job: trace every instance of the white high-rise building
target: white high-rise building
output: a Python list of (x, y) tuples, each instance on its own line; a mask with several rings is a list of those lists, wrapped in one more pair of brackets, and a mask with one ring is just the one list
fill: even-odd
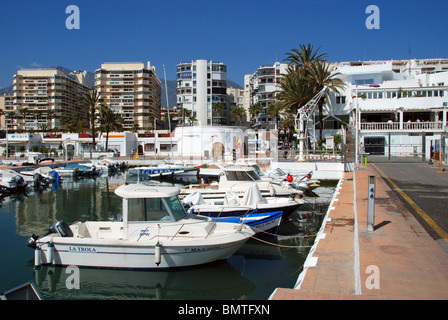
[(251, 105), (259, 103), (262, 109), (258, 117), (256, 117), (254, 125), (264, 128), (269, 127), (273, 127), (274, 119), (268, 115), (266, 111), (269, 105), (275, 102), (276, 91), (279, 90), (279, 83), (282, 76), (286, 71), (288, 64), (284, 63), (276, 62), (271, 66), (261, 66), (255, 73), (245, 76), (245, 88), (244, 106), (247, 111)]
[[(227, 67), (221, 62), (215, 62), (208, 60), (199, 59), (189, 62), (185, 62), (177, 64), (177, 108), (183, 108), (191, 111), (191, 116), (195, 119), (194, 123), (200, 126), (204, 126), (221, 123), (227, 119), (228, 110), (228, 106), (226, 94), (227, 84)], [(220, 103), (223, 111), (219, 113), (213, 110), (213, 105)]]

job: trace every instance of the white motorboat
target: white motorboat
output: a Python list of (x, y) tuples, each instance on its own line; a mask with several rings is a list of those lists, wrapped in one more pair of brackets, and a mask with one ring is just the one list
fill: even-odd
[(159, 164), (161, 165), (142, 166), (131, 168), (127, 171), (131, 175), (138, 175), (147, 176), (153, 178), (176, 175), (197, 175), (198, 171), (199, 171), (199, 167), (195, 166), (191, 166), (172, 164)]
[(99, 160), (91, 160), (91, 162), (86, 162), (81, 164), (96, 170), (100, 170), (101, 172), (106, 174), (114, 172), (118, 169), (116, 165), (112, 162), (106, 159), (103, 159)]
[[(50, 167), (44, 166), (37, 168), (33, 170), (29, 170), (21, 171), (20, 173), (22, 176), (33, 177), (34, 182), (34, 186), (43, 185), (47, 185), (53, 183), (58, 183), (60, 179), (59, 174), (54, 170)], [(28, 177), (26, 180), (29, 179)]]
[(27, 180), (26, 182), (24, 178), (24, 177), (17, 172), (13, 170), (9, 169), (0, 169), (0, 191), (2, 194), (25, 190), (28, 186)]
[(98, 176), (102, 175), (102, 171), (98, 169), (94, 166), (89, 166), (81, 164), (70, 164), (63, 167), (58, 167), (54, 169), (61, 177), (65, 178), (69, 178), (88, 177)]
[(175, 187), (150, 186), (139, 184), (132, 184), (119, 186), (114, 192), (123, 199), (122, 219), (115, 221), (96, 221), (76, 222), (69, 226), (63, 220), (51, 226), (47, 234), (41, 237), (33, 235), (28, 242), (30, 247), (35, 247), (35, 265), (47, 264), (62, 265), (71, 265), (108, 268), (159, 269), (190, 266), (208, 263), (229, 258), (255, 233), (249, 226), (242, 224), (215, 222), (209, 218), (187, 215), (178, 198), (179, 188)]
[(265, 168), (261, 169), (257, 162), (250, 161), (243, 162), (248, 166), (254, 168), (255, 172), (260, 176), (262, 180), (267, 180), (279, 182), (282, 181), (287, 181), (291, 183), (291, 186), (304, 192), (307, 190), (312, 190), (319, 187), (320, 180), (312, 179), (312, 171), (301, 173), (288, 173), (279, 168), (273, 169), (267, 169)]
[(288, 197), (262, 197), (258, 185), (254, 183), (247, 190), (242, 199), (232, 192), (228, 191), (224, 198), (211, 198), (204, 200), (199, 190), (187, 196), (182, 200), (184, 205), (190, 213), (215, 217), (243, 216), (249, 213), (269, 213), (277, 211), (283, 211), (282, 218), (286, 218), (306, 202), (305, 200)]
[(301, 196), (303, 195), (303, 191), (293, 187), (288, 181), (283, 181), (263, 180), (255, 171), (253, 167), (241, 165), (229, 165), (221, 167), (222, 172), (219, 177), (219, 182), (208, 184), (193, 184), (186, 186), (181, 189), (181, 195), (185, 196), (198, 190), (200, 191), (204, 199), (215, 198), (223, 198), (228, 190), (241, 197), (253, 183), (256, 183), (263, 197), (278, 197)]

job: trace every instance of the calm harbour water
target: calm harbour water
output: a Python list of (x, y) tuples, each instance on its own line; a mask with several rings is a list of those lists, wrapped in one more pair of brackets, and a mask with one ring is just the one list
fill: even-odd
[(282, 221), (279, 232), (279, 237), (264, 235), (258, 237), (270, 244), (251, 239), (234, 255), (226, 261), (198, 267), (171, 271), (152, 271), (114, 270), (87, 268), (80, 268), (80, 289), (67, 289), (66, 281), (72, 273), (65, 267), (43, 266), (35, 271), (33, 267), (34, 251), (26, 246), (26, 241), (33, 233), (44, 234), (52, 223), (61, 220), (71, 223), (78, 220), (107, 220), (121, 211), (122, 199), (114, 194), (114, 190), (125, 181), (119, 176), (63, 182), (57, 190), (48, 189), (42, 192), (30, 191), (27, 196), (15, 196), (3, 198), (0, 209), (0, 239), (2, 246), (0, 253), (0, 293), (32, 280), (37, 284), (44, 299), (54, 300), (77, 299), (184, 299), (192, 300), (209, 299), (223, 300), (228, 299), (243, 299), (266, 300), (277, 287), (293, 288), (301, 269), (309, 248), (285, 248), (280, 246), (312, 246), (314, 237), (290, 237), (315, 234), (320, 227), (324, 213), (333, 194), (335, 184), (329, 184), (314, 191), (319, 197), (309, 198), (309, 203), (291, 215), (291, 219)]

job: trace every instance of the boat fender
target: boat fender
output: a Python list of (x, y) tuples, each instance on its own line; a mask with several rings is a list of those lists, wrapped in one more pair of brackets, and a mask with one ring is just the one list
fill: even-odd
[(276, 194), (274, 186), (271, 184), (270, 183), (269, 188), (270, 196), (272, 197), (276, 196)]
[(49, 264), (53, 264), (54, 248), (54, 244), (51, 242), (47, 244), (47, 263)]
[(41, 265), (41, 248), (38, 246), (36, 246), (34, 254), (34, 266), (37, 267)]
[(159, 266), (161, 262), (161, 246), (159, 242), (157, 242), (157, 244), (155, 246), (155, 262), (157, 266)]
[(289, 174), (288, 174), (286, 178), (289, 183), (291, 183), (293, 180), (293, 176)]

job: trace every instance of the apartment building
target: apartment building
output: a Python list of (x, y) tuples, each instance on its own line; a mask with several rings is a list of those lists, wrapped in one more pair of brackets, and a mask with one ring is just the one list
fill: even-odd
[(2, 130), (6, 130), (6, 127), (7, 123), (11, 120), (7, 120), (5, 116), (8, 112), (10, 112), (14, 110), (13, 103), (13, 98), (12, 94), (5, 94), (2, 96), (0, 96), (0, 109), (3, 113), (4, 115), (0, 117), (0, 126), (4, 129)]
[(138, 126), (138, 131), (143, 132), (152, 129), (154, 125), (154, 118), (160, 119), (161, 99), (161, 82), (155, 71), (155, 67), (151, 66), (149, 62), (146, 64), (140, 62), (132, 63), (103, 63), (100, 69), (95, 70), (95, 84), (105, 104), (109, 106), (113, 111), (121, 115), (124, 120), (123, 126), (124, 130), (131, 130)]
[(86, 71), (82, 72), (74, 72), (69, 75), (55, 68), (47, 69), (20, 69), (14, 77), (13, 86), (12, 108), (9, 106), (9, 115), (6, 116), (9, 130), (34, 130), (38, 131), (43, 130), (50, 130), (56, 128), (64, 129), (64, 125), (61, 122), (61, 118), (65, 116), (69, 117), (75, 114), (84, 114), (80, 97), (90, 89), (87, 86)]
[(259, 103), (262, 109), (258, 117), (256, 117), (253, 125), (259, 128), (274, 128), (275, 119), (267, 114), (267, 109), (270, 104), (275, 103), (275, 99), (276, 91), (279, 90), (279, 83), (282, 76), (286, 71), (288, 64), (284, 63), (276, 62), (271, 66), (260, 66), (255, 73), (245, 76), (244, 81), (245, 81), (244, 86), (245, 93), (244, 94), (244, 106), (247, 111), (251, 105)]
[[(227, 67), (221, 62), (214, 62), (210, 60), (199, 59), (188, 62), (182, 62), (177, 65), (177, 108), (183, 108), (190, 111), (196, 125), (203, 126), (218, 124), (226, 124), (230, 116), (230, 112), (226, 94), (227, 86)], [(223, 111), (215, 112), (213, 106), (220, 103)]]
[[(231, 87), (227, 87), (227, 98), (230, 111), (230, 113), (233, 109), (238, 108), (244, 108), (244, 89), (240, 89)], [(233, 118), (234, 117), (230, 117), (230, 123), (228, 124), (235, 125), (239, 125), (240, 123), (246, 123), (245, 118), (242, 122), (238, 120)], [(246, 109), (246, 113), (247, 115), (247, 111)]]

